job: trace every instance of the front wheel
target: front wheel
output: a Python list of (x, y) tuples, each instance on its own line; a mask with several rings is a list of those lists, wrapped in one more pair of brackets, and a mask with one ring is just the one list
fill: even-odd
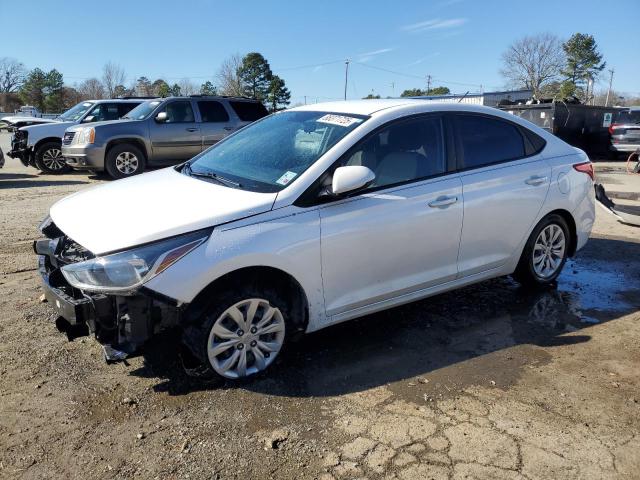
[(548, 285), (555, 281), (560, 274), (567, 260), (571, 239), (567, 222), (559, 215), (553, 214), (542, 219), (534, 229), (527, 242), (513, 276), (520, 283), (527, 286), (543, 286)]
[(145, 168), (145, 158), (143, 153), (135, 146), (128, 144), (119, 144), (111, 148), (108, 152), (105, 159), (105, 169), (113, 179), (119, 179), (129, 177), (143, 172)]
[(66, 163), (65, 159), (62, 155), (61, 148), (61, 144), (56, 142), (46, 142), (37, 149), (35, 153), (35, 167), (46, 173), (53, 174), (62, 174), (70, 171), (72, 169)]
[(272, 364), (283, 348), (287, 337), (288, 309), (278, 293), (269, 289), (247, 288), (243, 292), (229, 291), (221, 293), (202, 316), (183, 330), (183, 363), (187, 374), (209, 380), (223, 380), (237, 381), (265, 370)]

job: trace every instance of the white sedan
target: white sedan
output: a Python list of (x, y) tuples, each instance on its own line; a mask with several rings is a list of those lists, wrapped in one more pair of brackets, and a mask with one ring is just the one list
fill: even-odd
[(239, 131), (182, 165), (87, 189), (57, 202), (40, 228), (47, 238), (35, 243), (47, 298), (59, 311), (58, 325), (71, 336), (93, 333), (103, 346), (108, 360), (124, 358), (161, 330), (174, 326), (182, 337), (182, 357), (188, 372), (209, 378), (235, 380), (267, 369), (291, 337), (490, 278), (508, 275), (529, 286), (553, 284), (568, 258), (585, 245), (594, 221), (593, 167), (584, 153), (526, 121), (491, 108), (404, 99), (339, 102), (305, 106), (274, 114)]

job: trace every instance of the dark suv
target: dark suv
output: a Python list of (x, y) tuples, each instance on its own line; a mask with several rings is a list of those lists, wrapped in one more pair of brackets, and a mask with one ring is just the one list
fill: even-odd
[(164, 166), (178, 163), (191, 158), (236, 130), (269, 114), (263, 104), (255, 100), (241, 97), (192, 96), (188, 97), (172, 97), (147, 101), (130, 111), (122, 120), (114, 122), (100, 122), (87, 126), (77, 125), (67, 129), (62, 140), (62, 153), (68, 165), (76, 169), (106, 171), (114, 178), (123, 178), (143, 172), (146, 166)]
[(628, 110), (621, 111), (614, 114), (613, 121), (609, 128), (610, 138), (610, 150), (615, 157), (620, 153), (624, 153), (628, 154), (640, 149), (640, 107), (633, 107)]

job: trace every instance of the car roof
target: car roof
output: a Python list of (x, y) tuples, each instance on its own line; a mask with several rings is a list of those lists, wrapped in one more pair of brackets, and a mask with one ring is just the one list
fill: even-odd
[(382, 113), (391, 109), (395, 112), (407, 111), (412, 113), (427, 112), (460, 111), (490, 114), (494, 116), (509, 118), (514, 117), (497, 109), (490, 107), (472, 104), (458, 103), (406, 98), (399, 98), (395, 99), (385, 99), (373, 100), (367, 99), (332, 102), (313, 104), (297, 107), (290, 110), (296, 111), (315, 111), (350, 114), (365, 115), (374, 115), (378, 113)]

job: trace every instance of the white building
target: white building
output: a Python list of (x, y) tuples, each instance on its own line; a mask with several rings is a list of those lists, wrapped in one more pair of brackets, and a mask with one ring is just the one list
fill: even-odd
[(514, 102), (520, 100), (526, 100), (531, 98), (533, 94), (532, 90), (515, 90), (511, 91), (503, 91), (478, 93), (456, 94), (411, 97), (414, 98), (452, 103), (464, 103), (496, 107), (501, 100), (508, 100)]

